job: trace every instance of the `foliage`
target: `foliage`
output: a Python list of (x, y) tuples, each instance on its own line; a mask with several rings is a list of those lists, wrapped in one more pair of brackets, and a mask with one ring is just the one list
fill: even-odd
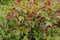
[(60, 8), (60, 4), (59, 6), (58, 4), (54, 2), (52, 3), (51, 1), (47, 1), (41, 2), (38, 0), (32, 2), (30, 1), (25, 0), (27, 1), (23, 0), (22, 1), (18, 0), (14, 0), (16, 1), (11, 0), (7, 1), (8, 0), (3, 1), (5, 0), (0, 0), (1, 4), (0, 2), (0, 40), (60, 40), (60, 28), (58, 27), (60, 27), (59, 23), (60, 21), (56, 18), (53, 16), (56, 15), (52, 13), (54, 12), (58, 9)]

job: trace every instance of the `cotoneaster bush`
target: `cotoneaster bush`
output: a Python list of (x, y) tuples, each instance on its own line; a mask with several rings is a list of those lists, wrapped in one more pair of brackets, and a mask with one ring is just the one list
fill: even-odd
[(49, 1), (51, 0), (47, 0), (43, 2), (42, 2), (38, 0), (33, 1), (21, 0), (7, 1), (7, 3), (5, 4), (1, 4), (4, 2), (1, 0), (0, 7), (0, 40), (60, 40), (60, 23), (59, 25), (60, 21), (59, 19), (58, 21), (59, 17), (56, 16), (55, 18), (55, 13), (56, 15), (55, 11), (60, 8), (60, 4), (59, 6), (56, 2)]

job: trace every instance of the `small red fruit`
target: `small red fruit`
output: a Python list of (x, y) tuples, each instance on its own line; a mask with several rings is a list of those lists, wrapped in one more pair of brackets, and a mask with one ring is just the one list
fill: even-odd
[(48, 0), (48, 5), (52, 4), (51, 3), (50, 0)]
[(37, 13), (34, 11), (32, 11), (32, 14), (36, 15)]
[(11, 18), (11, 12), (9, 10), (6, 15), (6, 18), (9, 19)]
[(32, 17), (32, 14), (29, 14), (25, 17)]
[(7, 16), (7, 19), (10, 19), (11, 17), (12, 16)]
[(22, 24), (21, 26), (26, 26), (26, 24)]
[(40, 16), (37, 16), (37, 18), (40, 18)]
[(46, 33), (46, 29), (44, 29), (43, 28), (42, 33)]
[(30, 20), (33, 20), (33, 18), (30, 18)]
[(10, 28), (11, 29), (13, 29), (15, 27), (11, 25)]
[(39, 3), (35, 2), (33, 3), (37, 5)]
[(18, 2), (21, 2), (21, 0), (18, 0)]

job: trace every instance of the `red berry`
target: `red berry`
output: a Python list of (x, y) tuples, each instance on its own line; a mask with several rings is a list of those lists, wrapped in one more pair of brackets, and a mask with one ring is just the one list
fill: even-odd
[(29, 14), (25, 17), (32, 17), (32, 14)]
[(7, 16), (7, 19), (10, 19), (11, 17), (12, 16)]
[(37, 18), (40, 18), (40, 16), (37, 16)]
[(27, 26), (24, 24), (20, 25), (23, 26)]
[(21, 0), (18, 0), (18, 2), (21, 2)]
[(48, 0), (48, 5), (52, 4), (51, 3), (50, 0)]
[(36, 15), (37, 13), (34, 11), (32, 11), (32, 14)]
[(33, 3), (37, 5), (39, 3), (35, 2)]
[(32, 15), (33, 14), (29, 14), (27, 15), (31, 17)]
[(11, 25), (10, 28), (11, 29), (13, 29), (15, 27)]
[(41, 33), (46, 33), (46, 29), (45, 29), (41, 31), (43, 32)]
[(30, 18), (30, 20), (33, 20), (33, 18)]

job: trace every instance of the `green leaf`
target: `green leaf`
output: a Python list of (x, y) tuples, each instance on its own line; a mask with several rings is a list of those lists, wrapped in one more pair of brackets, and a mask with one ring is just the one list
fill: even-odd
[(53, 18), (52, 17), (51, 22), (56, 23), (57, 23), (57, 19)]
[(35, 23), (33, 20), (31, 23), (32, 28), (33, 26), (34, 28)]
[(1, 3), (1, 0), (0, 1)]
[(22, 0), (22, 1), (25, 5), (26, 0)]
[(54, 4), (54, 9), (55, 11), (59, 9), (60, 7), (60, 5), (58, 4)]
[(10, 10), (13, 8), (11, 6), (1, 5), (2, 9), (6, 10), (4, 11)]
[(39, 0), (36, 0), (37, 3)]
[(19, 16), (19, 21), (24, 20), (24, 17), (23, 16)]
[(45, 17), (45, 12), (43, 11), (41, 12), (40, 13), (41, 17)]

